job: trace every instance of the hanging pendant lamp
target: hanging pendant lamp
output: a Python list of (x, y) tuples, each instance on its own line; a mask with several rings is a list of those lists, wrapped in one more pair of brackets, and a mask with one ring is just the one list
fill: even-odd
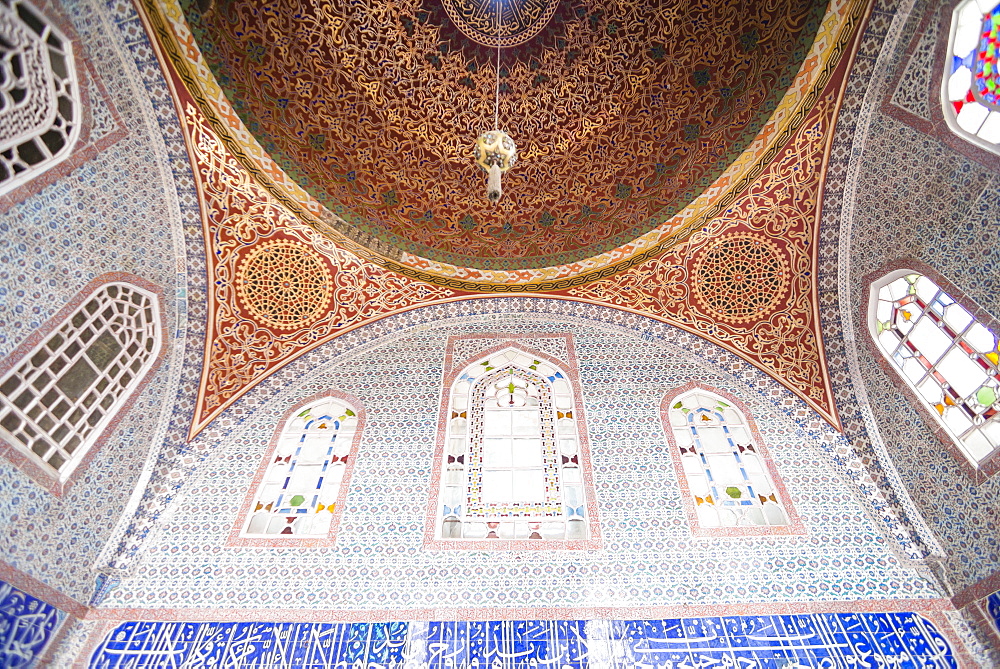
[(491, 203), (496, 204), (502, 196), (501, 176), (509, 170), (515, 164), (517, 157), (517, 150), (513, 139), (506, 133), (499, 129), (498, 116), (499, 99), (500, 47), (500, 22), (501, 18), (500, 7), (501, 0), (494, 0), (497, 4), (497, 58), (494, 119), (494, 130), (483, 133), (477, 138), (474, 150), (474, 156), (477, 163), (488, 175), (486, 192), (487, 198)]

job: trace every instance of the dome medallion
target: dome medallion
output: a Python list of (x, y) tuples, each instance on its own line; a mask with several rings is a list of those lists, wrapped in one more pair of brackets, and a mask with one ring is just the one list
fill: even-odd
[[(559, 4), (559, 0), (442, 0), (442, 4), (450, 20), (466, 37), (484, 46), (493, 47), (499, 46), (506, 48), (517, 46), (530, 40), (537, 35), (547, 26)], [(497, 20), (497, 2), (500, 2), (500, 26), (498, 31)]]

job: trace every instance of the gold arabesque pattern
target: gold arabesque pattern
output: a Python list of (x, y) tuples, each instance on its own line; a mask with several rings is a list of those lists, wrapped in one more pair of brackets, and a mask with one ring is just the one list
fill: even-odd
[(440, 0), (450, 20), (465, 36), (480, 44), (491, 47), (500, 46), (506, 48), (517, 46), (530, 40), (546, 27), (559, 4), (559, 0), (508, 0), (498, 3), (493, 0)]
[(297, 242), (282, 239), (268, 242), (252, 248), (240, 263), (236, 281), (236, 291), (241, 303), (247, 308), (255, 319), (266, 325), (285, 330), (296, 329), (311, 324), (325, 311), (331, 296), (331, 276), (323, 261), (316, 252)]
[[(817, 329), (811, 253), (815, 232), (805, 232), (819, 194), (814, 190), (826, 135), (845, 66), (836, 59), (851, 48), (847, 37), (864, 17), (853, 4), (834, 2), (822, 32), (824, 45), (804, 63), (795, 84), (794, 101), (783, 100), (762, 135), (720, 181), (698, 198), (698, 208), (688, 209), (640, 239), (622, 246), (601, 257), (551, 268), (511, 272), (453, 267), (408, 255), (386, 256), (378, 245), (362, 241), (344, 223), (296, 188), (249, 136), (219, 92), (201, 60), (188, 58), (196, 45), (166, 1), (167, 14), (146, 14), (175, 73), (175, 89), (185, 110), (189, 147), (200, 147), (195, 158), (201, 202), (213, 222), (206, 230), (212, 267), (211, 329), (205, 371), (191, 434), (195, 434), (237, 397), (297, 355), (375, 318), (418, 306), (468, 297), (463, 289), (496, 292), (554, 291), (553, 296), (623, 308), (671, 323), (698, 333), (740, 355), (782, 381), (836, 425)], [(331, 262), (336, 284), (353, 283), (338, 293), (337, 306), (309, 327), (275, 337), (260, 350), (270, 362), (258, 370), (246, 355), (247, 345), (257, 342), (263, 331), (235, 313), (235, 262), (257, 243), (288, 236), (320, 250)], [(788, 254), (790, 290), (762, 320), (733, 326), (710, 314), (694, 293), (695, 260), (720, 234), (726, 236), (757, 229)], [(244, 224), (233, 213), (249, 206), (260, 211)], [(308, 234), (301, 222), (332, 237), (336, 244)], [(449, 290), (412, 280), (417, 277), (453, 288)], [(224, 262), (215, 262), (216, 248), (229, 254)], [(683, 229), (683, 238), (671, 239), (671, 230)], [(193, 112), (190, 103), (196, 103), (205, 116)]]
[[(560, 265), (519, 270), (485, 269), (449, 264), (406, 253), (357, 228), (327, 210), (278, 167), (267, 150), (256, 141), (221, 90), (199, 50), (189, 24), (184, 19), (179, 0), (140, 0), (141, 14), (163, 58), (184, 82), (183, 87), (204, 114), (209, 126), (248, 173), (293, 215), (340, 246), (378, 265), (414, 279), (461, 290), (512, 293), (558, 290), (609, 277), (654, 258), (700, 229), (729, 208), (739, 192), (749, 186), (801, 124), (849, 50), (853, 37), (866, 18), (869, 6), (866, 0), (831, 0), (813, 44), (794, 81), (752, 144), (716, 181), (681, 212), (640, 237), (611, 250), (589, 258)], [(330, 28), (339, 30), (339, 23), (333, 20)]]
[(695, 298), (708, 313), (726, 322), (737, 323), (757, 320), (769, 315), (788, 289), (788, 265), (776, 244), (756, 233), (739, 233), (720, 238), (702, 251), (695, 264), (693, 290)]
[(186, 13), (204, 54), (245, 123), (280, 166), (323, 204), (354, 228), (407, 253), (464, 267), (505, 270), (550, 266), (580, 260), (624, 245), (668, 220), (710, 185), (756, 137), (800, 67), (823, 14), (823, 5), (807, 0), (709, 6), (693, 0), (670, 6), (578, 0), (561, 4), (550, 25), (535, 39), (506, 53), (501, 70), (500, 127), (519, 140), (522, 163), (505, 181), (510, 198), (495, 209), (483, 205), (481, 183), (466, 157), (469, 138), (492, 126), (495, 53), (460, 34), (437, 3), (401, 2), (390, 7), (363, 2), (332, 6), (315, 0), (284, 0), (262, 7), (248, 0), (231, 0), (206, 17), (190, 6)]

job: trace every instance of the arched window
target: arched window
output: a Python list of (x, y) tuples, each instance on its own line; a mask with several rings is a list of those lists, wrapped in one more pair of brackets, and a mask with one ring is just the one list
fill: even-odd
[(0, 378), (0, 436), (52, 477), (65, 481), (151, 368), (161, 349), (160, 319), (156, 293), (119, 280), (98, 285), (33, 347), (11, 357), (9, 369)]
[(26, 0), (11, 0), (0, 4), (0, 194), (4, 193), (57, 164), (69, 155), (79, 136), (81, 111), (80, 94), (70, 42), (36, 7)]
[(257, 481), (255, 491), (246, 509), (239, 536), (247, 538), (326, 538), (331, 536), (339, 518), (353, 466), (362, 427), (362, 417), (359, 403), (340, 396), (327, 395), (320, 398), (312, 398), (290, 412), (269, 451)]
[(891, 272), (873, 284), (870, 298), (869, 325), (881, 353), (921, 401), (956, 446), (974, 467), (981, 468), (996, 457), (1000, 447), (1000, 355), (996, 334), (929, 277), (910, 269)]
[(728, 534), (734, 527), (751, 534), (798, 533), (803, 530), (792, 509), (758, 433), (736, 402), (698, 385), (667, 396), (664, 402), (664, 420), (672, 440), (674, 461), (678, 468), (686, 507), (696, 534)]
[(946, 65), (942, 83), (942, 94), (945, 118), (951, 130), (971, 142), (989, 151), (1000, 154), (1000, 50), (1000, 4), (995, 0), (964, 0), (953, 12)]
[(490, 542), (516, 542), (528, 549), (537, 541), (579, 542), (591, 539), (590, 516), (586, 486), (590, 476), (582, 471), (587, 464), (581, 434), (583, 423), (573, 384), (565, 371), (554, 363), (512, 346), (465, 365), (455, 376), (447, 395), (445, 444), (441, 456), (441, 490), (436, 511), (436, 540), (475, 541), (487, 548)]

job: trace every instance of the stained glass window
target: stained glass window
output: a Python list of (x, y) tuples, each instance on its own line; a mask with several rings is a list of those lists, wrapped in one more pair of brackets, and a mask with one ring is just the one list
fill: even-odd
[(1000, 353), (996, 335), (927, 276), (903, 271), (892, 273), (875, 286), (871, 326), (880, 350), (927, 406), (964, 454), (974, 465), (979, 466), (1000, 450)]
[(69, 155), (80, 133), (81, 100), (70, 41), (31, 3), (26, 0), (4, 0), (0, 5), (0, 193), (4, 193), (53, 166)]
[(327, 537), (347, 483), (345, 479), (358, 425), (358, 414), (346, 401), (328, 396), (298, 411), (288, 419), (281, 432), (251, 506), (242, 535), (248, 537), (261, 537), (275, 535), (290, 535), (296, 537)]
[(17, 446), (20, 451), (61, 480), (65, 480), (150, 369), (160, 350), (160, 322), (155, 294), (128, 283), (113, 282), (101, 285), (37, 346), (0, 379), (0, 435)]
[(715, 394), (702, 389), (695, 389), (670, 401), (669, 421), (680, 455), (683, 473), (693, 502), (698, 522), (704, 528), (752, 526), (782, 526), (790, 524), (783, 502), (768, 473), (766, 463), (753, 437), (742, 412), (730, 402)]
[(1000, 42), (1000, 4), (993, 0), (966, 0), (953, 11), (948, 57), (942, 84), (945, 117), (952, 130), (987, 150), (1000, 153)]
[(572, 386), (562, 369), (515, 349), (508, 349), (471, 364), (461, 372), (451, 388), (437, 532), (442, 539), (526, 539), (571, 540), (588, 538), (587, 514), (581, 463), (581, 448)]

